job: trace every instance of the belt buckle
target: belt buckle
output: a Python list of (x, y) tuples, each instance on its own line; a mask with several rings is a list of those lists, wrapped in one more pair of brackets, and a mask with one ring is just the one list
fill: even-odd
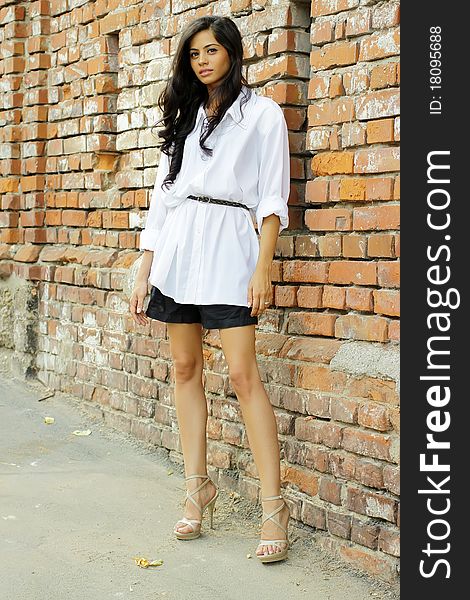
[(211, 197), (202, 195), (198, 197), (200, 198), (200, 200), (204, 202), (209, 202), (213, 199)]

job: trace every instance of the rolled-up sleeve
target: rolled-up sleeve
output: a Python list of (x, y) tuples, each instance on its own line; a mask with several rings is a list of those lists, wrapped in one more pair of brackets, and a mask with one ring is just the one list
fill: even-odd
[(157, 239), (166, 217), (167, 212), (167, 208), (161, 197), (163, 192), (161, 185), (169, 170), (169, 156), (161, 151), (159, 166), (158, 164), (156, 179), (150, 201), (149, 209), (147, 215), (145, 227), (140, 233), (139, 250), (154, 250)]
[(279, 233), (289, 225), (288, 211), (288, 201), (290, 189), (290, 161), (288, 131), (286, 122), (281, 108), (273, 101), (272, 108), (264, 116), (258, 124), (261, 137), (260, 142), (259, 158), (258, 191), (259, 203), (256, 209), (256, 220), (259, 232), (261, 232), (263, 218), (272, 214), (278, 215), (280, 219)]

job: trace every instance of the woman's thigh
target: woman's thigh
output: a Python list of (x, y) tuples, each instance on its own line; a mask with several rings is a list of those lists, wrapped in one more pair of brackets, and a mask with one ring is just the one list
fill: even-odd
[(203, 363), (202, 332), (202, 327), (200, 323), (167, 323), (167, 328), (170, 344), (170, 350), (175, 370), (175, 379), (182, 381), (192, 378), (195, 374), (200, 373), (202, 377)]

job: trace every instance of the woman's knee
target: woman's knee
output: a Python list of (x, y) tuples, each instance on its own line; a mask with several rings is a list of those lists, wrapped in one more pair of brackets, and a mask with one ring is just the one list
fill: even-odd
[(234, 390), (237, 394), (245, 395), (250, 393), (255, 386), (259, 384), (260, 380), (258, 369), (252, 366), (232, 366), (229, 370), (229, 375), (232, 386)]
[(179, 354), (173, 358), (175, 381), (179, 383), (185, 383), (197, 377), (201, 380), (202, 374), (202, 364), (199, 358), (190, 354), (184, 353), (186, 354)]

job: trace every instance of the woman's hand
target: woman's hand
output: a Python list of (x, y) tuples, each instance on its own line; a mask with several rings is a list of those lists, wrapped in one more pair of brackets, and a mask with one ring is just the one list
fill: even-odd
[(262, 314), (270, 303), (272, 288), (271, 265), (266, 267), (257, 266), (250, 281), (248, 291), (248, 300), (249, 304), (252, 308), (251, 312), (251, 316), (257, 316)]
[(147, 325), (148, 319), (144, 313), (142, 312), (145, 299), (148, 293), (148, 281), (138, 280), (136, 282), (130, 299), (129, 306), (130, 311), (135, 322), (140, 325)]

